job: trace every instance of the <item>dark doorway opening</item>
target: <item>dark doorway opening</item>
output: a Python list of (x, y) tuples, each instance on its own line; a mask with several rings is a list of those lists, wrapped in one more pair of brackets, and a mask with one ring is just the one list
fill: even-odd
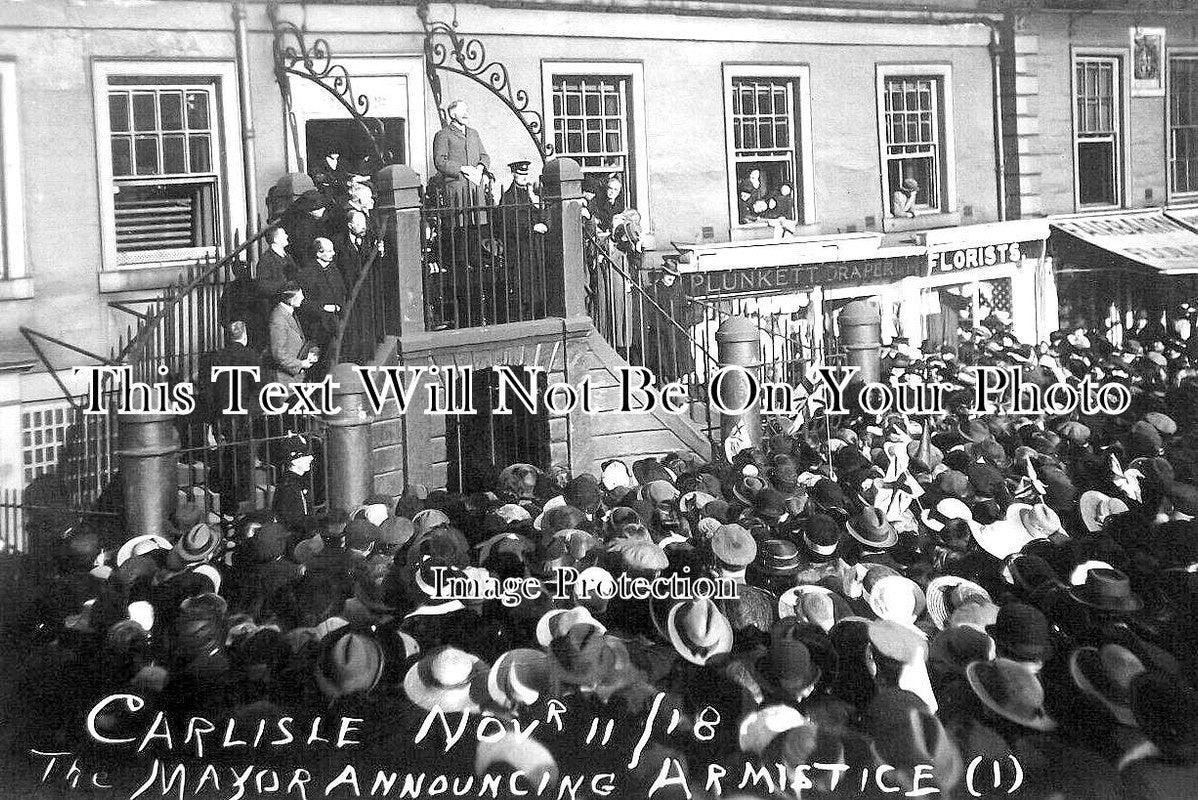
[[(510, 414), (493, 413), (499, 402), (499, 375), (493, 370), (475, 370), (472, 390), (473, 404), (478, 413), (471, 415), (451, 415), (446, 417), (447, 487), (452, 492), (470, 492), (494, 490), (499, 471), (512, 463), (526, 463), (545, 470), (550, 464), (550, 440), (548, 415), (538, 406), (538, 413), (532, 414), (518, 402), (513, 402), (509, 391)], [(542, 372), (536, 379), (535, 393), (538, 403), (547, 387), (547, 376)], [(501, 367), (512, 372), (509, 380), (527, 383), (524, 367)]]
[[(340, 165), (358, 174), (371, 174), (383, 165), (376, 163), (378, 159), (371, 138), (355, 119), (315, 119), (306, 121), (305, 127), (307, 164), (310, 170), (319, 170), (326, 154), (332, 151), (340, 152)], [(406, 162), (406, 120), (396, 117), (371, 118), (373, 122), (383, 124), (383, 134), (380, 146), (385, 156), (389, 154), (389, 163), (402, 164)]]

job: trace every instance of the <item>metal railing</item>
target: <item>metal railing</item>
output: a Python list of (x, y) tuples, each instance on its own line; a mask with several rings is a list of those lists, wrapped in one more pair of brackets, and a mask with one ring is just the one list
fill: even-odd
[(188, 426), (184, 445), (178, 453), (178, 485), (181, 499), (190, 500), (217, 517), (224, 526), (236, 515), (253, 510), (271, 508), (284, 454), (281, 443), (294, 432), (303, 431), (312, 448), (314, 459), (308, 483), (315, 505), (323, 506), (326, 469), (322, 434), (301, 416), (229, 416), (221, 416), (213, 423), (193, 423)]
[(63, 497), (46, 494), (39, 486), (26, 489), (0, 489), (0, 556), (11, 554), (27, 554), (38, 548), (42, 549), (44, 555), (53, 555), (51, 551), (61, 540), (63, 534), (80, 523), (99, 524), (117, 524), (118, 513), (101, 510), (82, 510), (68, 507)]
[(653, 373), (659, 386), (668, 382), (681, 382), (688, 390), (691, 419), (704, 428), (710, 438), (718, 426), (718, 419), (714, 423), (707, 397), (707, 379), (717, 362), (712, 349), (694, 335), (697, 329), (691, 322), (690, 306), (679, 283), (642, 285), (642, 277), (625, 254), (611, 246), (607, 240), (584, 228), (583, 245), (587, 284), (586, 308), (596, 330), (632, 366), (645, 367)]
[(546, 249), (549, 214), (543, 204), (493, 203), (487, 200), (478, 205), (453, 206), (437, 193), (429, 192), (422, 213), (423, 259), (426, 326), (428, 330), (458, 329), (549, 318), (564, 315), (563, 278), (560, 259)]
[[(264, 234), (257, 233), (234, 247), (233, 251), (218, 259), (208, 257), (187, 268), (179, 280), (148, 300), (113, 302), (109, 305), (136, 318), (105, 357), (55, 337), (22, 327), (21, 332), (71, 404), (68, 432), (53, 477), (66, 488), (70, 505), (80, 514), (92, 508), (118, 471), (119, 416), (115, 412), (116, 383), (105, 383), (108, 415), (85, 415), (80, 400), (63, 382), (44, 345), (58, 346), (101, 365), (130, 367), (130, 379), (148, 383), (194, 381), (200, 395), (210, 376), (199, 375), (203, 358), (225, 345), (225, 324), (237, 316), (235, 302), (255, 302), (249, 271), (234, 268), (252, 252)], [(237, 460), (216, 453), (226, 448), (258, 450), (263, 439), (279, 438), (286, 432), (313, 433), (322, 422), (305, 414), (277, 418), (287, 431), (210, 425), (202, 417), (203, 409), (192, 418), (178, 420), (181, 443), (180, 462), (228, 466)], [(228, 499), (211, 492), (204, 495), (206, 510), (218, 513), (229, 508)], [(243, 474), (223, 479), (232, 487), (248, 486)], [(255, 502), (254, 493), (235, 497), (236, 505)], [(270, 310), (265, 304), (259, 308), (265, 322)], [(209, 449), (214, 454), (200, 456)]]

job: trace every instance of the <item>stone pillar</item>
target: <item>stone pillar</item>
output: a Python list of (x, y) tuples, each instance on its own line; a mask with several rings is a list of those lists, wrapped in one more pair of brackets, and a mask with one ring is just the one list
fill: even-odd
[[(751, 320), (743, 317), (730, 317), (721, 324), (715, 334), (718, 350), (718, 360), (720, 367), (737, 364), (756, 380), (760, 380), (760, 355), (761, 345), (759, 329)], [(723, 408), (739, 408), (745, 406), (752, 393), (752, 382), (738, 370), (731, 370), (717, 383), (719, 404)], [(739, 414), (721, 414), (721, 437), (725, 439), (742, 424), (754, 446), (760, 445), (762, 434), (760, 398)]]
[(424, 270), (422, 252), (423, 233), (421, 216), (420, 177), (407, 165), (392, 165), (382, 168), (374, 177), (377, 196), (376, 205), (380, 226), (385, 226), (385, 254), (382, 260), (386, 315), (385, 333), (396, 336), (425, 333)]
[(877, 306), (865, 300), (857, 300), (846, 305), (840, 312), (838, 320), (840, 339), (844, 346), (847, 354), (847, 365), (860, 368), (853, 380), (866, 383), (878, 381), (880, 377), (881, 313)]
[(339, 412), (325, 417), (328, 433), (325, 448), (327, 472), (327, 497), (330, 508), (349, 510), (362, 503), (373, 490), (374, 473), (370, 430), (374, 419), (366, 402), (364, 388), (352, 364), (340, 363), (332, 369), (331, 374), (335, 387), (333, 394), (334, 405), (339, 407)]
[(549, 278), (560, 275), (560, 284), (547, 287), (549, 316), (579, 317), (586, 315), (585, 302), (587, 282), (583, 262), (581, 209), (583, 205), (582, 191), (582, 172), (577, 162), (568, 158), (554, 158), (545, 163), (542, 173), (542, 184), (549, 229), (545, 246)]
[(180, 442), (173, 415), (159, 414), (122, 415), (119, 425), (119, 445), (118, 456), (123, 479), (126, 520), (128, 528), (127, 538), (147, 534), (167, 535), (169, 528), (169, 520), (177, 505), (177, 460)]

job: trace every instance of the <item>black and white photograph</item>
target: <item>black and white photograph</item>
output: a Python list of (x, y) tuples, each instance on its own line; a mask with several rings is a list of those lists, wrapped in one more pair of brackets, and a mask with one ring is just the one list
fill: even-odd
[(923, 796), (960, 800), (1192, 800), (1198, 781), (1198, 8), (1189, 0), (0, 0), (0, 797), (4, 800), (426, 800), (870, 800)]

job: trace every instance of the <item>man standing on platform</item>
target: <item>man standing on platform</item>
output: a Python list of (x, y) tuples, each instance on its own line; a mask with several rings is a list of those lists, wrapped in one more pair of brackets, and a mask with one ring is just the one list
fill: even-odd
[(434, 165), (437, 172), (436, 183), (445, 205), (460, 206), (479, 205), (483, 202), (481, 189), (484, 175), (489, 172), (490, 160), (477, 130), (468, 127), (469, 111), (465, 101), (455, 99), (447, 108), (448, 124), (435, 134), (433, 142)]
[(503, 192), (501, 199), (500, 223), (503, 242), (505, 267), (503, 281), (507, 292), (498, 294), (496, 321), (502, 322), (540, 318), (544, 313), (546, 302), (543, 251), (541, 239), (548, 229), (539, 197), (530, 174), (530, 160), (509, 163), (514, 182)]

